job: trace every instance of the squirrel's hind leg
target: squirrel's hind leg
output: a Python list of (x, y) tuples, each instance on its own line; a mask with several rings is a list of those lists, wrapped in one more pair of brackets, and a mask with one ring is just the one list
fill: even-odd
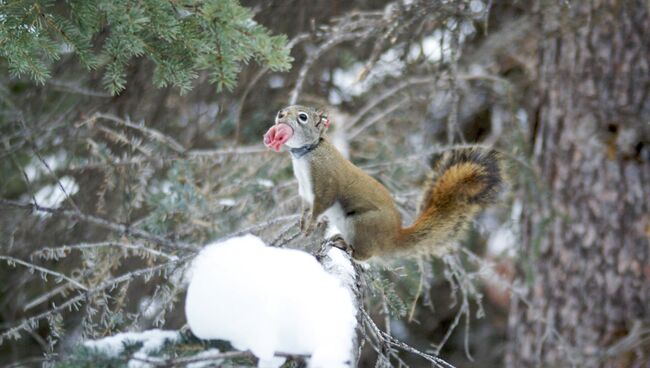
[(357, 261), (363, 261), (375, 256), (379, 256), (383, 254), (390, 253), (396, 248), (395, 242), (400, 223), (399, 217), (392, 214), (391, 212), (383, 210), (373, 210), (356, 214), (348, 219), (351, 222), (349, 230), (349, 239), (354, 251), (352, 255)]

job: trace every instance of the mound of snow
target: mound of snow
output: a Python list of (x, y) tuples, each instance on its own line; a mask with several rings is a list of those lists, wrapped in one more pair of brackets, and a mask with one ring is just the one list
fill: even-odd
[(356, 322), (356, 313), (350, 293), (335, 277), (327, 273), (314, 257), (302, 251), (269, 247), (252, 234), (209, 245), (197, 256), (192, 266), (185, 308), (188, 323), (193, 333), (199, 338), (228, 340), (236, 349), (252, 351), (262, 362), (272, 362), (275, 353), (311, 355), (309, 367), (345, 367), (350, 360)]

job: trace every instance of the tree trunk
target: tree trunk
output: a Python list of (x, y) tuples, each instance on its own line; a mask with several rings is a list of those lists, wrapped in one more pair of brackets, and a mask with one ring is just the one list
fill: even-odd
[(537, 84), (540, 98), (535, 114), (531, 115), (533, 158), (539, 177), (538, 192), (527, 196), (522, 225), (524, 260), (521, 265), (520, 274), (527, 287), (525, 296), (513, 298), (509, 327), (509, 346), (506, 363), (511, 367), (543, 366), (548, 367), (646, 367), (650, 365), (648, 334), (650, 327), (650, 32), (649, 2), (640, 0), (594, 0), (580, 2), (542, 1), (539, 22), (542, 34), (539, 49)]

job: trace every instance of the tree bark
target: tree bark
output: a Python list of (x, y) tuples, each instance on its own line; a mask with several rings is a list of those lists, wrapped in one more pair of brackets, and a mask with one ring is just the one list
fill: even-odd
[(648, 334), (650, 327), (650, 28), (649, 3), (641, 0), (594, 0), (580, 2), (542, 1), (538, 4), (540, 33), (537, 83), (540, 98), (535, 112), (531, 118), (533, 159), (539, 176), (537, 193), (528, 193), (522, 223), (524, 259), (518, 272), (527, 288), (526, 296), (513, 297), (509, 326), (508, 367), (542, 366), (547, 367), (645, 367), (650, 365)]

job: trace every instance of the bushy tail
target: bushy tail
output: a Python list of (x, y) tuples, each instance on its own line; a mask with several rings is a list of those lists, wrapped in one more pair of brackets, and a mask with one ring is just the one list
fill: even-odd
[(474, 216), (489, 205), (494, 203), (500, 190), (504, 185), (504, 169), (500, 155), (496, 151), (479, 148), (462, 148), (448, 151), (438, 157), (433, 163), (433, 170), (427, 183), (420, 209), (420, 214), (412, 226), (405, 228), (401, 230), (399, 242), (402, 249), (410, 254), (414, 252), (431, 255), (441, 255), (452, 241), (458, 238)]

